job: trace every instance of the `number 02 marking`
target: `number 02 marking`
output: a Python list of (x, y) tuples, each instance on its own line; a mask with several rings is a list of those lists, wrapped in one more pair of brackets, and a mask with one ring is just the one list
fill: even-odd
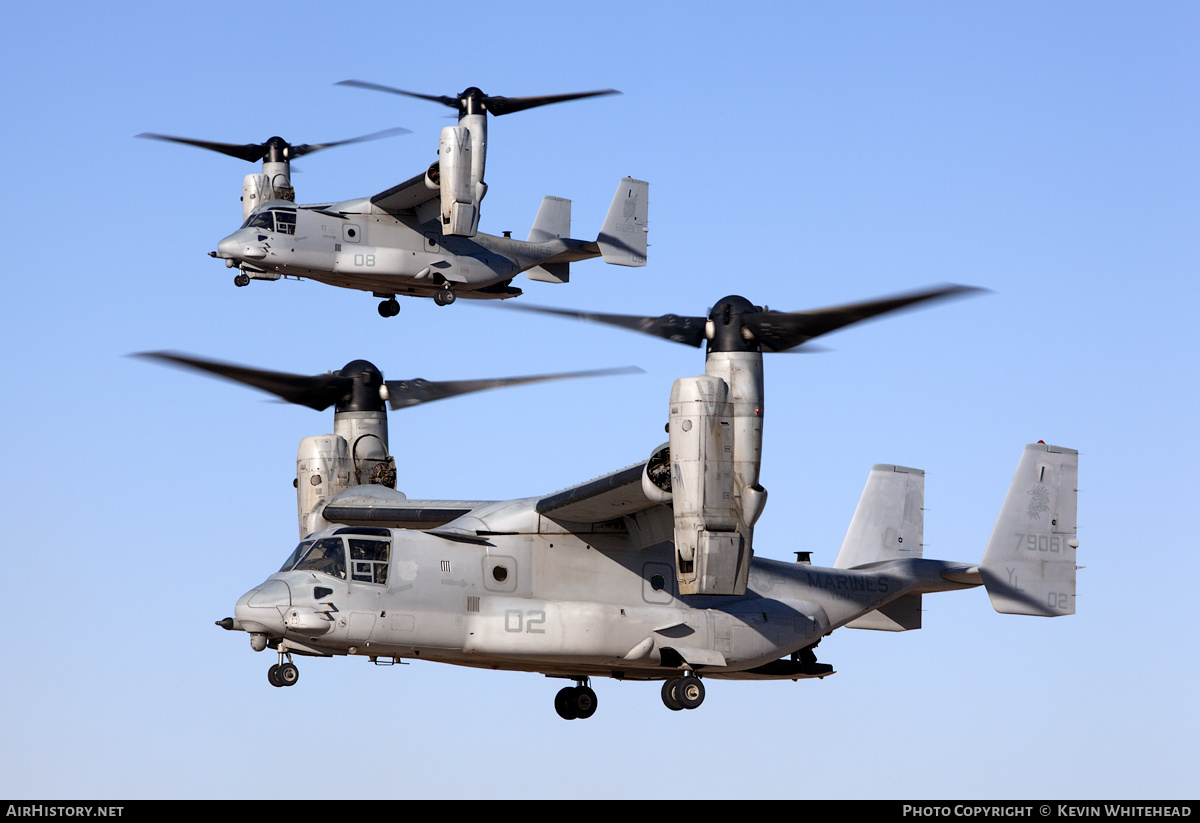
[(546, 620), (545, 612), (541, 610), (532, 610), (526, 613), (521, 610), (505, 610), (504, 621), (505, 632), (514, 633), (533, 633), (542, 634), (546, 632), (543, 626)]

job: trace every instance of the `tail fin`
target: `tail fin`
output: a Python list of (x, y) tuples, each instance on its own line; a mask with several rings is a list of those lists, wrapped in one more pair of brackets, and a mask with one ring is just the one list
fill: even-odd
[[(571, 212), (571, 200), (546, 195), (543, 200), (527, 239), (528, 242), (537, 243), (558, 239), (570, 238)], [(545, 264), (529, 269), (526, 273), (530, 280), (562, 284), (569, 282), (569, 262), (545, 263)]]
[[(879, 561), (921, 556), (923, 533), (924, 472), (917, 469), (881, 464), (873, 467), (835, 564), (834, 568), (851, 568)], [(921, 593), (905, 595), (846, 624), (850, 628), (890, 631), (903, 631), (921, 628)]]
[(1076, 576), (1076, 518), (1078, 451), (1039, 443), (1026, 445), (980, 566), (981, 576), (995, 610), (1002, 613), (1044, 616), (1075, 614)]
[(572, 201), (568, 199), (546, 196), (542, 202), (528, 237), (527, 241), (533, 243), (545, 242), (549, 240), (570, 237), (571, 209)]
[(873, 562), (908, 557), (921, 557), (923, 531), (924, 472), (918, 469), (880, 464), (873, 467), (835, 563), (834, 568), (852, 568)]
[(621, 180), (597, 240), (601, 254), (606, 263), (627, 266), (639, 267), (646, 265), (647, 249), (648, 182), (626, 178)]

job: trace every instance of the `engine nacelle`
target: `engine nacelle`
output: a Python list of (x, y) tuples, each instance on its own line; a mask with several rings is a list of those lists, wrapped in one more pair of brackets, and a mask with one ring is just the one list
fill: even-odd
[(668, 425), (677, 574), (680, 594), (711, 594), (740, 595), (745, 593), (752, 554), (750, 528), (742, 517), (739, 490), (735, 488), (734, 460), (735, 446), (734, 410), (727, 383), (718, 377), (703, 376), (676, 380), (672, 390)]
[(244, 177), (242, 195), (243, 221), (249, 218), (250, 214), (262, 204), (271, 200), (285, 200), (295, 202), (295, 192), (286, 173), (281, 172), (273, 175), (263, 173), (249, 174)]
[(298, 449), (296, 482), (299, 528), (301, 537), (326, 528), (330, 525), (321, 515), (325, 504), (352, 484), (353, 467), (346, 439), (338, 435), (328, 434), (302, 438)]
[[(439, 162), (438, 181), (440, 189), (442, 234), (469, 237), (476, 235), (480, 214), (479, 207), (488, 187), (483, 181), (483, 140), (473, 129), (462, 126), (450, 126), (442, 130), (439, 146)], [(427, 181), (432, 177), (427, 173)]]

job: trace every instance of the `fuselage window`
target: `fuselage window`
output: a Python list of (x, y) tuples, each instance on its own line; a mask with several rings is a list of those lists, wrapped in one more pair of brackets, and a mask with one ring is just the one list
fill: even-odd
[(352, 575), (352, 580), (385, 585), (387, 581), (387, 577), (390, 543), (386, 541), (372, 540), (348, 537)]
[(346, 564), (343, 544), (340, 538), (324, 538), (314, 542), (307, 552), (294, 567), (295, 571), (308, 571), (324, 573), (345, 580), (346, 576)]

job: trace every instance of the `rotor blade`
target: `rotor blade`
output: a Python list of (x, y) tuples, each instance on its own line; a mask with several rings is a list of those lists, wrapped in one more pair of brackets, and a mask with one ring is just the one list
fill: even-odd
[(351, 391), (354, 382), (352, 378), (329, 374), (310, 376), (260, 370), (217, 361), (206, 360), (169, 352), (145, 352), (135, 356), (163, 361), (202, 371), (254, 387), (275, 395), (290, 403), (306, 406), (321, 412)]
[(288, 152), (289, 157), (294, 159), (318, 151), (329, 148), (405, 134), (412, 134), (411, 130), (401, 127), (396, 127), (354, 138), (321, 144), (307, 144), (289, 147)]
[(974, 287), (950, 285), (933, 289), (869, 301), (822, 309), (789, 313), (772, 311), (742, 315), (743, 322), (753, 333), (767, 352), (779, 352), (794, 348), (816, 337), (883, 314), (914, 306), (919, 303), (985, 291)]
[(208, 141), (150, 133), (140, 133), (136, 137), (180, 143), (197, 147), (217, 152), (250, 162), (261, 160), (265, 156), (267, 148), (265, 143), (249, 144), (233, 144)]
[(558, 315), (590, 322), (599, 322), (658, 337), (678, 343), (698, 347), (704, 343), (705, 325), (706, 319), (702, 317), (679, 316), (671, 314), (655, 317), (648, 317), (575, 311), (525, 304), (506, 305), (502, 307), (507, 310), (518, 310)]
[(398, 89), (393, 87), (357, 80), (343, 80), (334, 85), (340, 85), (418, 98), (442, 104), (452, 108), (457, 109), (461, 106), (457, 97), (435, 96), (422, 94)]
[(385, 381), (390, 409), (395, 410), (469, 393), (515, 385), (572, 378), (606, 376), (621, 374), (643, 373), (642, 369), (635, 367), (618, 368), (509, 378), (433, 382), (422, 379)]
[(488, 112), (496, 116), (500, 116), (541, 106), (596, 96), (615, 94), (622, 94), (618, 90), (611, 89), (568, 94), (536, 96), (513, 98), (498, 96), (488, 96), (483, 99)]

